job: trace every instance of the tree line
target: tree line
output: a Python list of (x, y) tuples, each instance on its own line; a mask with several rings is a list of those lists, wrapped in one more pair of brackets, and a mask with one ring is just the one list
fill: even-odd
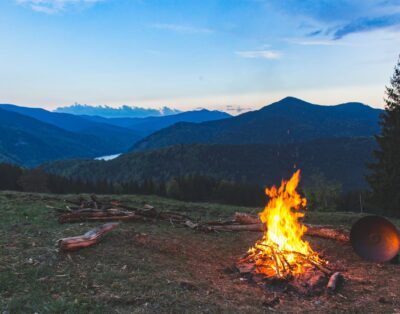
[[(156, 195), (186, 201), (213, 202), (228, 204), (232, 205), (262, 207), (268, 202), (265, 193), (265, 187), (255, 184), (215, 178), (202, 175), (189, 175), (177, 177), (173, 177), (166, 181), (148, 179), (141, 181), (133, 181), (121, 183), (104, 180), (90, 181), (79, 179), (68, 178), (47, 173), (41, 169), (27, 169), (4, 163), (0, 165), (0, 190), (11, 190), (29, 192), (65, 194), (93, 193), (102, 194), (125, 194)], [(323, 211), (338, 211), (373, 210), (364, 204), (360, 208), (360, 198), (366, 199), (366, 192), (362, 191), (342, 192), (340, 183), (329, 181), (322, 173), (316, 173), (308, 183), (301, 188), (301, 192), (307, 197), (310, 210)]]
[(179, 177), (175, 177), (165, 182), (149, 179), (138, 182), (134, 181), (121, 183), (104, 180), (90, 181), (70, 178), (49, 174), (39, 168), (31, 169), (22, 168), (15, 165), (2, 163), (0, 166), (0, 190), (9, 190), (29, 192), (50, 193), (64, 194), (73, 193), (121, 194), (130, 194), (157, 195), (187, 201), (212, 201), (230, 204), (249, 206), (260, 206), (265, 202), (264, 193), (262, 188), (254, 184), (249, 184), (217, 179), (200, 175), (190, 175)]

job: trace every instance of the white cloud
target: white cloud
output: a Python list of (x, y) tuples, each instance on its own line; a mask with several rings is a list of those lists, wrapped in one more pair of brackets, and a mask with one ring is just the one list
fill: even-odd
[(105, 0), (15, 0), (17, 4), (26, 6), (30, 8), (35, 11), (48, 14), (54, 14), (63, 11), (69, 7), (89, 6)]
[(247, 58), (254, 58), (273, 59), (277, 59), (281, 58), (281, 53), (276, 51), (270, 50), (258, 50), (256, 51), (237, 51), (234, 53), (240, 56), (240, 57)]
[(155, 29), (166, 30), (179, 33), (193, 34), (196, 33), (213, 33), (213, 30), (208, 28), (196, 27), (188, 25), (173, 24), (163, 23), (158, 23), (150, 25), (150, 27)]

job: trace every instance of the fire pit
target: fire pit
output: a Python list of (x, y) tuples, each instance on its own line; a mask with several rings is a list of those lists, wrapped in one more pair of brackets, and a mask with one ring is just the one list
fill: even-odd
[(265, 190), (270, 199), (264, 210), (259, 215), (261, 222), (265, 224), (265, 230), (262, 238), (251, 247), (245, 256), (236, 263), (236, 267), (246, 279), (257, 284), (266, 289), (282, 290), (286, 291), (290, 290), (305, 295), (312, 295), (319, 294), (327, 290), (331, 292), (335, 290), (342, 277), (339, 273), (335, 273), (329, 266), (329, 262), (311, 248), (310, 244), (302, 238), (308, 228), (299, 221), (305, 215), (304, 211), (307, 201), (296, 191), (300, 178), (300, 171), (296, 171), (288, 182), (283, 180), (279, 188), (274, 186)]

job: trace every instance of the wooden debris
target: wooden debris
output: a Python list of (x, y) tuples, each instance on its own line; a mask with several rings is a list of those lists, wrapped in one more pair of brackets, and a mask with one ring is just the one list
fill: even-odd
[(72, 251), (91, 246), (97, 244), (105, 234), (109, 232), (115, 228), (120, 224), (117, 223), (107, 223), (102, 225), (87, 232), (83, 235), (72, 237), (65, 238), (58, 240), (58, 244), (61, 250), (66, 251)]
[(199, 224), (191, 222), (193, 221), (188, 220), (185, 222), (185, 226), (189, 227), (191, 229), (196, 229), (199, 225)]
[[(195, 230), (206, 232), (239, 232), (244, 231), (257, 232), (261, 232), (265, 231), (265, 224), (262, 223), (257, 215), (236, 212), (233, 219), (227, 220), (213, 221), (201, 223), (195, 221), (186, 215), (176, 212), (158, 211), (152, 206), (146, 203), (142, 208), (130, 207), (122, 204), (118, 201), (102, 202), (94, 195), (91, 195), (89, 201), (81, 198), (77, 201), (65, 201), (76, 206), (67, 206), (63, 209), (59, 208), (54, 208), (58, 213), (58, 219), (60, 223), (68, 223), (88, 221), (146, 221), (149, 219), (167, 221), (175, 225), (180, 225)], [(343, 242), (349, 242), (349, 233), (348, 231), (327, 226), (318, 226), (305, 224), (307, 228), (306, 235), (331, 239)]]
[(327, 289), (328, 293), (332, 294), (336, 291), (338, 287), (341, 283), (343, 281), (343, 277), (341, 273), (339, 272), (335, 272), (329, 279), (327, 286)]

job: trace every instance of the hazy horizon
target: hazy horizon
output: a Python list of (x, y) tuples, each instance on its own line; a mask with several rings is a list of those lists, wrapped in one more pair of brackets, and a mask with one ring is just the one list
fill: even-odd
[[(75, 115), (77, 114), (107, 116), (100, 113), (101, 109), (113, 109), (118, 110), (130, 109), (137, 111), (143, 112), (144, 117), (173, 115), (190, 111), (208, 110), (211, 111), (216, 110), (225, 112), (233, 116), (243, 113), (260, 109), (263, 107), (268, 106), (285, 98), (290, 97), (296, 98), (310, 103), (315, 105), (334, 106), (353, 102), (362, 103), (358, 101), (346, 101), (332, 104), (322, 103), (323, 104), (308, 101), (308, 100), (289, 95), (265, 104), (259, 107), (229, 106), (217, 108), (213, 107), (200, 107), (179, 109), (171, 106), (165, 105), (159, 107), (155, 106), (121, 105), (110, 106), (106, 104), (93, 105), (76, 103), (64, 106), (59, 106), (52, 108), (47, 108), (44, 106), (25, 106), (18, 104), (10, 104), (21, 107), (45, 109), (51, 112), (60, 113), (70, 113)], [(87, 106), (95, 111), (99, 110), (99, 112), (89, 113), (83, 108)], [(82, 107), (78, 109), (85, 111), (86, 112), (78, 113), (74, 108), (75, 106)], [(377, 107), (369, 104), (363, 103), (365, 105), (369, 106), (376, 109), (382, 109), (381, 107)], [(126, 115), (127, 118), (130, 115)]]

